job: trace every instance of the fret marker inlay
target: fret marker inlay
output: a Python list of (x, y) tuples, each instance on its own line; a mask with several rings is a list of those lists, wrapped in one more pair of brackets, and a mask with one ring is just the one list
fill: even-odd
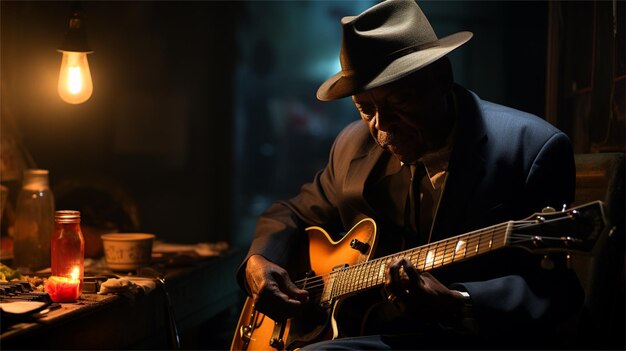
[(425, 264), (428, 265), (432, 265), (434, 260), (434, 252), (429, 250), (427, 253), (426, 258)]
[(455, 248), (455, 253), (456, 253), (462, 250), (465, 246), (465, 241), (463, 240), (459, 240)]

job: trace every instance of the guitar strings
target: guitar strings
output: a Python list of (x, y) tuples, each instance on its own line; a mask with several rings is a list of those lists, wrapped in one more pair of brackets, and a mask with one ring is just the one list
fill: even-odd
[[(306, 289), (314, 293), (309, 297), (320, 297), (324, 292), (323, 288), (327, 279), (332, 275), (337, 275), (335, 282), (341, 284), (342, 292), (346, 288), (350, 291), (354, 291), (367, 288), (380, 283), (380, 274), (372, 275), (371, 269), (386, 260), (385, 265), (396, 258), (402, 257), (407, 258), (417, 267), (424, 271), (456, 261), (456, 257), (458, 253), (456, 246), (465, 238), (465, 250), (460, 260), (468, 257), (467, 247), (474, 248), (474, 253), (469, 252), (472, 256), (482, 253), (485, 249), (480, 242), (484, 234), (492, 232), (486, 252), (493, 250), (493, 241), (499, 241), (506, 238), (510, 239), (511, 243), (517, 243), (537, 239), (534, 235), (515, 234), (514, 231), (562, 220), (562, 218), (557, 218), (540, 221), (534, 220), (523, 220), (512, 223), (506, 222), (487, 228), (464, 234), (439, 242), (368, 261), (334, 270), (325, 274), (302, 279), (294, 282), (299, 288)], [(365, 280), (359, 279), (346, 282), (343, 278), (350, 271), (354, 271), (361, 275), (370, 273)], [(547, 240), (564, 240), (558, 237), (541, 237)], [(438, 255), (441, 246), (442, 254)], [(511, 234), (507, 236), (510, 228)], [(498, 248), (507, 244), (503, 243)], [(429, 254), (434, 255), (429, 258)], [(451, 247), (455, 249), (450, 251)]]

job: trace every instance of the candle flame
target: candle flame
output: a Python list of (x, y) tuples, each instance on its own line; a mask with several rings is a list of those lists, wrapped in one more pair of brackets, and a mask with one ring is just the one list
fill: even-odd
[(72, 280), (78, 280), (79, 276), (79, 269), (78, 267), (74, 267), (74, 268), (70, 275)]

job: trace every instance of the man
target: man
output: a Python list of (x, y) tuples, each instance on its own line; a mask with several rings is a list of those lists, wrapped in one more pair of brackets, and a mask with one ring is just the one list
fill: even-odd
[[(481, 100), (476, 95), (454, 83), (450, 62), (445, 55), (468, 41), (473, 34), (462, 32), (438, 39), (424, 14), (413, 0), (390, 0), (378, 4), (359, 15), (342, 18), (343, 40), (340, 55), (342, 70), (319, 87), (317, 98), (326, 101), (351, 96), (363, 120), (348, 125), (336, 139), (327, 165), (293, 199), (275, 203), (260, 216), (249, 254), (237, 273), (240, 283), (254, 299), (256, 308), (277, 321), (301, 315), (310, 293), (296, 287), (292, 279), (303, 272), (298, 259), (306, 242), (304, 228), (319, 225), (332, 233), (346, 232), (361, 219), (368, 217), (376, 220), (379, 236), (378, 251), (390, 253), (433, 242), (513, 219), (521, 219), (548, 206), (560, 208), (574, 200), (575, 173), (572, 149), (566, 135), (536, 116)], [(581, 289), (573, 273), (563, 268), (556, 258), (543, 268), (537, 259), (514, 252), (506, 252), (474, 260), (447, 270), (429, 272), (421, 271), (407, 259), (397, 259), (386, 267), (384, 289), (389, 302), (373, 319), (392, 316), (389, 321), (360, 337), (339, 339), (310, 345), (310, 349), (389, 349), (495, 347), (547, 347), (553, 327), (581, 304)], [(362, 301), (350, 305), (366, 309)]]

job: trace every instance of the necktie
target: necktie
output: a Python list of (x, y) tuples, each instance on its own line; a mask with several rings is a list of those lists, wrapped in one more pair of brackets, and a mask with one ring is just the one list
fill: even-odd
[(410, 165), (411, 175), (409, 189), (405, 206), (405, 228), (412, 236), (411, 240), (408, 240), (407, 244), (415, 243), (419, 241), (420, 237), (419, 227), (420, 219), (420, 182), (425, 173), (424, 165), (420, 164), (415, 165)]

